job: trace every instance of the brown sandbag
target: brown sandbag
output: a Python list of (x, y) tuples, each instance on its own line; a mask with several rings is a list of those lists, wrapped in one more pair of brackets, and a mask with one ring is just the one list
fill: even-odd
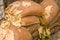
[(45, 12), (45, 17), (48, 23), (52, 21), (52, 19), (56, 16), (58, 11), (59, 11), (59, 8), (56, 2), (54, 1), (56, 0), (43, 0), (40, 4), (45, 10), (44, 14)]
[(10, 29), (14, 32), (14, 36), (15, 40), (32, 40), (32, 37), (29, 31), (25, 30), (27, 29), (23, 27), (19, 28), (17, 28), (13, 26), (11, 26)]
[[(45, 15), (43, 14), (44, 10), (40, 5), (32, 1), (17, 1), (15, 2), (14, 2), (7, 7), (5, 11), (5, 13), (8, 13), (14, 15), (14, 14), (18, 14), (19, 16), (19, 13), (21, 17), (32, 15), (39, 16)], [(18, 11), (18, 12), (17, 13), (17, 11)]]
[(35, 16), (29, 16), (21, 18), (21, 26), (26, 26), (34, 24), (40, 23), (39, 18)]

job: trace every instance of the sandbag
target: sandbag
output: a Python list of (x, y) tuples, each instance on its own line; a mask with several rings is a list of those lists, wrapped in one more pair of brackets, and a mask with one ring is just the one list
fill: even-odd
[(59, 11), (59, 8), (56, 2), (54, 1), (56, 0), (48, 0), (50, 1), (46, 0), (43, 0), (40, 4), (43, 8), (44, 6), (45, 12), (44, 11), (45, 16), (43, 17), (45, 17), (48, 23), (52, 21), (55, 16), (56, 16), (58, 11)]
[[(32, 1), (20, 1), (22, 2), (17, 1), (11, 4), (6, 8), (5, 13), (10, 13), (12, 15), (16, 15), (20, 14), (21, 17), (32, 15), (37, 16), (41, 16), (45, 14), (43, 14), (44, 10), (40, 5)], [(18, 11), (18, 12), (17, 13), (17, 11)]]

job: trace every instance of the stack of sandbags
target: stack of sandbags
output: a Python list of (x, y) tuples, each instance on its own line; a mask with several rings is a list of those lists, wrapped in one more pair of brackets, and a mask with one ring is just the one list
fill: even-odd
[[(54, 18), (57, 14), (59, 10), (59, 8), (56, 1), (54, 0), (48, 0), (50, 1), (46, 0), (24, 0), (27, 1), (33, 1), (39, 4), (40, 4), (40, 7), (41, 5), (44, 9), (44, 15), (46, 15), (42, 18), (45, 18), (45, 21), (46, 19), (49, 25), (50, 23)], [(25, 1), (23, 0), (17, 0), (20, 1)], [(50, 2), (50, 3), (49, 4), (49, 2)]]
[[(33, 39), (31, 40), (37, 40), (39, 35), (38, 30), (38, 29), (40, 26), (40, 24), (45, 25), (46, 25), (47, 21), (46, 23), (45, 18), (41, 17), (44, 16), (44, 12), (43, 14), (44, 10), (39, 4), (38, 4), (32, 1), (17, 1), (13, 3), (8, 6), (5, 11), (6, 15), (6, 19), (11, 22), (11, 24), (17, 27), (24, 27), (28, 30), (26, 31), (29, 31)], [(21, 31), (22, 38), (24, 38), (23, 33)], [(20, 34), (19, 33), (19, 35), (20, 35)]]
[[(16, 26), (19, 22), (21, 27), (26, 27), (27, 29), (31, 34), (34, 40), (35, 40), (35, 38), (37, 38), (38, 37), (38, 32), (37, 32), (37, 29), (40, 27), (40, 23), (41, 25), (46, 25), (49, 24), (51, 21), (56, 15), (58, 11), (58, 7), (55, 1), (54, 0), (49, 0), (48, 2), (47, 0), (43, 0), (43, 1), (42, 0), (40, 4), (36, 3), (32, 1), (27, 1), (25, 0), (25, 1), (21, 1), (19, 0), (19, 1), (17, 1), (11, 4), (7, 7), (6, 12), (7, 15), (11, 15), (12, 17), (11, 17), (12, 19), (10, 20), (12, 22), (12, 24), (14, 24)], [(20, 21), (15, 24), (13, 22)], [(49, 2), (51, 2), (50, 4)], [(40, 5), (41, 4), (41, 6)], [(41, 6), (43, 6), (41, 7)], [(18, 18), (16, 19), (16, 18)], [(36, 0), (35, 1), (36, 1)], [(43, 8), (42, 8), (43, 7)], [(15, 19), (14, 18), (15, 18)], [(13, 19), (14, 19), (14, 20)], [(17, 20), (18, 19), (18, 20)], [(37, 35), (37, 36), (36, 36)]]

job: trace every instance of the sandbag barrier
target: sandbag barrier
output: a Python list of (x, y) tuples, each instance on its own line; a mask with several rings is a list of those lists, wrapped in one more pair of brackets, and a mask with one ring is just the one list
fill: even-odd
[[(59, 31), (57, 28), (54, 27), (58, 25), (59, 26), (59, 22), (56, 22), (56, 20), (59, 18), (57, 17), (57, 19), (56, 20), (55, 21), (52, 21), (51, 25), (50, 23), (48, 25), (46, 25), (45, 20), (42, 19), (42, 18), (39, 18), (39, 20), (37, 24), (34, 24), (35, 22), (30, 22), (33, 23), (33, 24), (29, 24), (29, 22), (28, 21), (25, 21), (28, 22), (27, 27), (25, 26), (25, 24), (23, 25), (23, 27), (26, 27), (28, 31), (29, 30), (32, 35), (32, 36), (34, 40), (37, 40), (38, 34), (37, 30), (35, 30), (36, 28), (34, 28), (34, 26), (38, 25), (38, 28), (41, 25), (44, 26), (44, 25), (48, 27), (49, 26), (51, 28), (51, 31), (53, 31), (53, 33), (51, 32), (52, 34), (55, 33), (54, 30), (57, 29), (56, 32)], [(23, 18), (25, 17), (28, 17), (28, 16), (24, 16), (24, 15), (29, 15), (29, 16), (32, 16), (32, 17), (38, 15), (37, 12), (36, 15), (34, 13), (36, 13), (32, 10), (34, 12), (33, 14), (30, 14), (28, 10), (28, 13), (26, 12), (27, 14), (25, 14), (23, 13), (22, 16), (24, 16)], [(44, 4), (43, 1), (41, 1), (42, 3), (41, 6), (43, 6), (44, 7), (45, 6)], [(54, 6), (53, 1), (51, 1)], [(36, 1), (36, 0), (33, 0), (33, 1)], [(46, 5), (49, 5), (49, 4), (46, 4)], [(57, 10), (58, 10), (58, 7), (57, 7)], [(39, 15), (40, 17), (41, 15)], [(54, 22), (56, 22), (55, 24)], [(39, 23), (40, 25), (38, 25)], [(54, 13), (54, 12), (51, 12)], [(36, 21), (35, 19), (34, 20)], [(33, 27), (30, 27), (33, 26)], [(52, 19), (54, 19), (52, 18)], [(35, 35), (35, 34), (37, 34)], [(46, 1), (45, 1), (46, 2)], [(39, 2), (38, 2), (39, 3)], [(48, 3), (48, 2), (47, 2)], [(56, 11), (56, 10), (55, 10)], [(39, 13), (39, 12), (38, 13)], [(56, 12), (55, 13), (56, 13)], [(28, 13), (29, 13), (29, 14)], [(33, 15), (34, 14), (34, 15)], [(51, 17), (51, 16), (50, 17)], [(43, 17), (44, 18), (44, 17)], [(23, 19), (24, 20), (24, 19)], [(40, 20), (41, 19), (41, 20)], [(40, 24), (41, 23), (41, 24)], [(34, 29), (33, 28), (34, 28)], [(60, 29), (60, 28), (59, 29)], [(36, 36), (37, 35), (37, 36)]]

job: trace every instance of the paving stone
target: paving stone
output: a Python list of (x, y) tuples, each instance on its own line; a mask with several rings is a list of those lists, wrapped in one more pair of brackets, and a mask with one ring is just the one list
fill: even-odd
[(0, 0), (0, 5), (4, 4), (3, 3), (3, 0)]
[(4, 19), (4, 9), (3, 0), (0, 0), (0, 21), (3, 17)]

